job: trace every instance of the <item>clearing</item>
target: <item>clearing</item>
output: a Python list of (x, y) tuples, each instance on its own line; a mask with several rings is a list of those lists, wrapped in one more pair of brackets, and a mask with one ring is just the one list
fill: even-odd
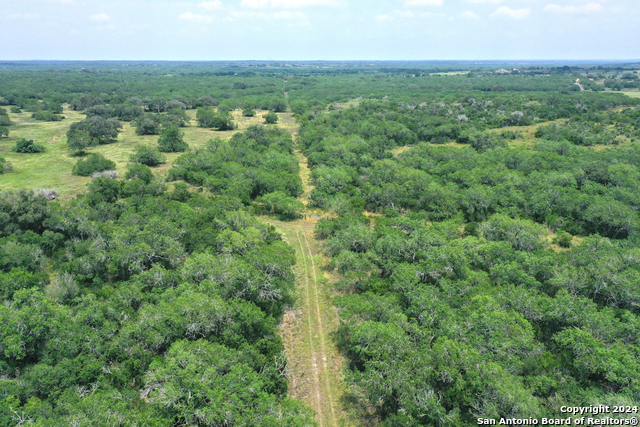
[[(13, 171), (0, 176), (0, 190), (32, 189), (36, 188), (57, 189), (59, 193), (59, 200), (66, 201), (85, 191), (91, 178), (72, 175), (71, 170), (79, 158), (69, 153), (66, 144), (66, 133), (72, 123), (83, 120), (85, 115), (77, 111), (70, 110), (65, 104), (63, 114), (65, 119), (58, 122), (44, 122), (33, 119), (30, 112), (8, 113), (14, 125), (9, 127), (9, 138), (0, 138), (0, 157), (4, 157), (13, 167)], [(133, 126), (128, 122), (122, 122), (123, 126), (115, 143), (97, 146), (87, 149), (86, 153), (99, 153), (116, 163), (116, 170), (120, 176), (124, 176), (129, 159), (136, 145), (157, 146), (158, 135), (137, 135)], [(255, 117), (242, 117), (240, 109), (232, 112), (237, 129), (233, 131), (217, 131), (198, 127), (195, 120), (196, 110), (187, 110), (187, 114), (192, 118), (190, 125), (181, 129), (184, 134), (184, 139), (191, 148), (203, 147), (209, 139), (217, 137), (228, 139), (235, 133), (244, 131), (248, 126), (263, 123), (262, 115), (268, 111), (257, 110)], [(32, 154), (14, 153), (12, 149), (19, 138), (25, 138), (47, 147), (44, 153)], [(168, 160), (165, 164), (151, 169), (159, 176), (166, 176), (173, 163), (183, 153), (163, 153)], [(285, 113), (278, 113), (279, 119), (278, 125), (286, 128), (291, 126), (292, 119), (287, 117)]]
[[(269, 216), (262, 217), (264, 221), (276, 227), (288, 244), (296, 250), (296, 303), (285, 315), (280, 328), (289, 362), (290, 385), (289, 392), (292, 398), (300, 399), (317, 412), (317, 420), (320, 427), (332, 427), (361, 425), (361, 421), (344, 408), (347, 398), (347, 388), (343, 378), (343, 359), (336, 345), (334, 337), (339, 325), (338, 316), (332, 302), (331, 285), (334, 279), (322, 269), (326, 262), (314, 233), (314, 228), (319, 218), (328, 214), (316, 209), (308, 209), (302, 219), (284, 222)], [(300, 151), (296, 150), (305, 193), (300, 199), (306, 206), (311, 188), (309, 184), (310, 171), (307, 165), (307, 160)], [(295, 135), (295, 129), (291, 124), (292, 118), (284, 117), (281, 123)]]

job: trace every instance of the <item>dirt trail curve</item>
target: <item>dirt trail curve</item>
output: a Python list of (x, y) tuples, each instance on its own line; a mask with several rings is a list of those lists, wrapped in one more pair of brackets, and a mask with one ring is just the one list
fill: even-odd
[[(317, 412), (317, 419), (319, 427), (338, 427), (356, 425), (348, 420), (348, 416), (343, 410), (343, 397), (346, 391), (342, 370), (342, 359), (332, 337), (338, 326), (338, 318), (331, 300), (330, 277), (321, 269), (325, 262), (314, 233), (314, 228), (322, 212), (307, 209), (305, 217), (299, 220), (284, 222), (271, 217), (263, 217), (264, 221), (274, 225), (288, 244), (296, 250), (296, 265), (294, 269), (296, 277), (296, 305), (285, 314), (281, 327), (281, 331), (289, 363), (289, 373), (291, 377), (289, 391), (291, 397), (303, 400), (306, 404)], [(308, 182), (310, 173), (307, 165), (307, 158), (297, 149), (295, 153), (299, 160), (305, 193), (300, 199), (306, 206), (310, 189)], [(297, 132), (294, 126), (283, 121), (282, 125), (292, 131), (295, 139)]]

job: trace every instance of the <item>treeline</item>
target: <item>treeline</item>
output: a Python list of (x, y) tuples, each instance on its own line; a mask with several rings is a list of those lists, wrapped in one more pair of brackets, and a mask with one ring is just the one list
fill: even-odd
[[(349, 361), (349, 381), (386, 426), (477, 425), (476, 418), (552, 418), (558, 415), (559, 406), (632, 405), (640, 399), (640, 341), (640, 302), (638, 250), (638, 205), (635, 194), (640, 182), (639, 144), (628, 142), (638, 137), (639, 124), (634, 100), (598, 94), (512, 94), (508, 97), (444, 95), (438, 103), (427, 96), (423, 103), (363, 102), (351, 109), (318, 114), (308, 112), (301, 115), (300, 143), (313, 171), (312, 203), (337, 213), (337, 218), (319, 221), (316, 231), (341, 278), (337, 286), (346, 294), (337, 300), (342, 322), (338, 340)], [(520, 136), (517, 126), (506, 132), (500, 127), (525, 125), (560, 119), (559, 125), (538, 127), (533, 147), (509, 144)], [(625, 143), (618, 148), (594, 151), (584, 145)], [(394, 156), (390, 148), (416, 145)]]

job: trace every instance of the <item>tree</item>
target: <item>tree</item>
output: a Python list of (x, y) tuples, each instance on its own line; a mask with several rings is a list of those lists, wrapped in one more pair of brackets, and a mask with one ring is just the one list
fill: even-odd
[(252, 105), (247, 105), (243, 108), (242, 113), (242, 115), (245, 117), (254, 117), (256, 113)]
[(23, 138), (19, 138), (16, 142), (14, 149), (15, 152), (20, 153), (40, 153), (45, 151), (45, 146), (41, 145), (34, 144), (33, 140), (27, 140)]
[[(83, 121), (72, 124), (67, 133), (67, 141), (72, 141), (72, 146), (76, 147), (82, 145), (89, 146), (101, 144), (108, 144), (116, 141), (119, 131), (122, 127), (121, 123), (115, 118), (106, 119), (100, 116), (92, 116)], [(81, 136), (80, 141), (75, 140), (75, 134), (86, 130), (91, 139), (90, 145), (86, 145), (86, 135)]]
[(159, 118), (157, 115), (146, 113), (136, 119), (136, 135), (155, 135), (160, 133), (161, 125)]
[(278, 192), (269, 193), (255, 200), (264, 203), (267, 210), (269, 211), (273, 210), (274, 213), (278, 214), (283, 218), (292, 220), (300, 217), (304, 211), (305, 207), (304, 204), (295, 198), (287, 195), (287, 194), (278, 191)]
[(273, 112), (270, 112), (262, 116), (265, 119), (264, 123), (267, 124), (273, 124), (277, 123), (278, 119), (278, 118), (277, 114)]
[(516, 251), (535, 251), (544, 247), (544, 241), (542, 237), (546, 234), (544, 227), (529, 220), (517, 219), (512, 219), (505, 215), (498, 214), (493, 216), (487, 221), (481, 224), (478, 228), (480, 234), (488, 240), (495, 241), (505, 241), (510, 243)]
[(13, 123), (7, 115), (0, 115), (0, 126), (2, 126), (4, 127), (12, 125)]
[(0, 126), (0, 137), (8, 137), (9, 133), (9, 129), (8, 128), (4, 126)]
[(233, 123), (231, 114), (223, 109), (216, 112), (210, 107), (200, 107), (197, 111), (196, 118), (200, 127), (211, 128), (222, 131), (235, 129), (235, 124)]
[(181, 132), (177, 126), (170, 126), (163, 130), (158, 140), (158, 144), (160, 151), (165, 152), (183, 152), (188, 149), (188, 145), (183, 139), (184, 134)]
[(88, 131), (83, 129), (78, 129), (80, 130), (75, 131), (69, 135), (68, 133), (67, 141), (67, 145), (69, 149), (76, 152), (76, 155), (79, 155), (83, 153), (85, 148), (93, 146), (97, 144), (97, 140), (93, 139)]
[(72, 174), (80, 176), (89, 176), (96, 172), (100, 172), (108, 170), (115, 170), (116, 166), (115, 162), (107, 159), (100, 153), (92, 153), (87, 156), (86, 159), (81, 159), (77, 161), (72, 170)]
[(117, 180), (106, 177), (99, 177), (92, 180), (88, 185), (90, 203), (94, 205), (100, 202), (112, 203), (116, 201), (120, 194), (121, 184)]
[(137, 163), (128, 165), (127, 171), (125, 175), (125, 179), (129, 180), (136, 179), (140, 179), (146, 183), (144, 184), (149, 184), (154, 177), (152, 172), (149, 166), (143, 164)]
[(131, 155), (130, 160), (132, 162), (138, 163), (153, 167), (163, 163), (165, 163), (166, 159), (158, 150), (152, 147), (145, 146), (141, 145), (137, 145), (134, 149), (134, 153)]

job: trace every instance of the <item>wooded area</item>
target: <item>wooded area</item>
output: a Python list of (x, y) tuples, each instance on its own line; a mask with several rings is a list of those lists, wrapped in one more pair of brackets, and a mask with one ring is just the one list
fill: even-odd
[[(472, 426), (478, 418), (557, 418), (560, 406), (637, 405), (640, 400), (640, 198), (640, 100), (618, 91), (638, 89), (635, 65), (586, 65), (533, 64), (498, 73), (506, 65), (412, 64), (318, 64), (234, 63), (221, 65), (164, 63), (122, 70), (114, 64), (26, 64), (0, 66), (0, 190), (0, 218), (0, 422), (0, 426), (301, 426), (316, 425), (314, 412), (288, 394), (290, 373), (279, 328), (285, 313), (295, 307), (295, 253), (265, 217), (295, 222), (305, 215), (322, 217), (314, 230), (329, 261), (324, 267), (334, 281), (340, 326), (333, 339), (344, 358), (349, 397), (341, 402), (353, 425), (410, 426)], [(58, 189), (52, 182), (26, 187), (27, 175), (41, 169), (74, 183)], [(308, 160), (310, 182), (303, 182), (296, 150)]]

